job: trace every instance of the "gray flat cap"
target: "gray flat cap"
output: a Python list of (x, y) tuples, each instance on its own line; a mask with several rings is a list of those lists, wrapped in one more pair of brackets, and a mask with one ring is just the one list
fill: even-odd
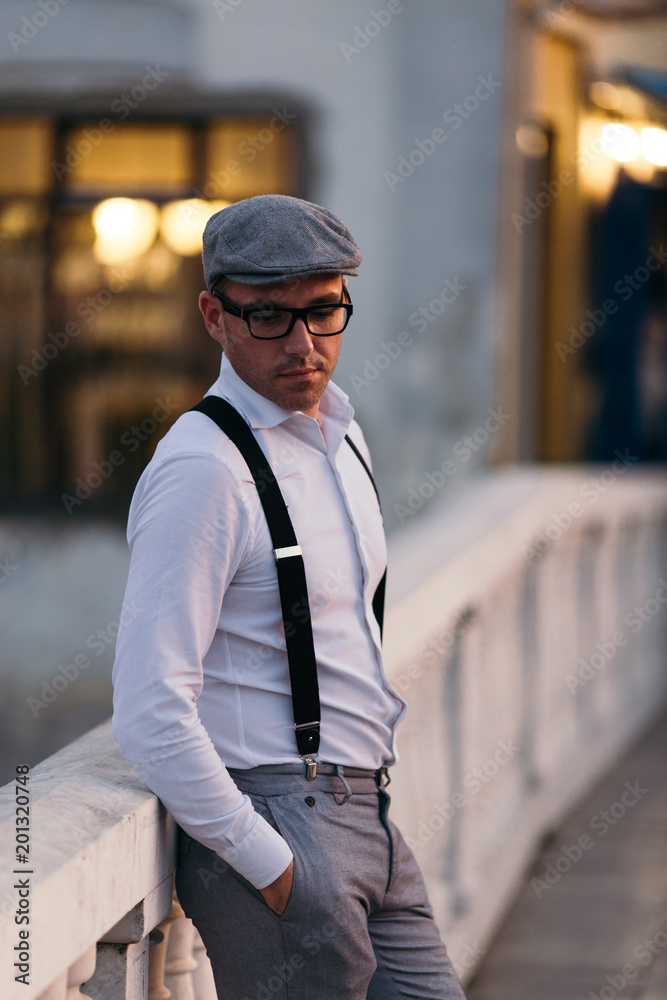
[(203, 267), (208, 288), (212, 289), (221, 276), (226, 276), (237, 282), (254, 285), (286, 280), (297, 275), (320, 273), (340, 273), (353, 276), (358, 275), (357, 267), (363, 257), (348, 228), (332, 213), (320, 206), (301, 199), (283, 195), (260, 195), (233, 204), (213, 215), (208, 221), (203, 234)]

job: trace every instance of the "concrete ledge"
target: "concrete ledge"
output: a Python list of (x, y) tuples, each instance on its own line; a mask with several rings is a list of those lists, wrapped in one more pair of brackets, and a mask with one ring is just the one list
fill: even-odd
[[(662, 711), (667, 691), (665, 661), (667, 609), (654, 596), (667, 576), (667, 476), (662, 472), (620, 466), (510, 470), (474, 481), (466, 496), (435, 503), (390, 546), (389, 603), (384, 647), (389, 676), (410, 703), (399, 739), (401, 758), (392, 783), (394, 818), (414, 850), (424, 871), (436, 916), (457, 969), (465, 981), (471, 975), (523, 877), (545, 832), (554, 827)], [(600, 656), (598, 642), (610, 649), (611, 635), (622, 634), (624, 641), (608, 657)], [(631, 610), (649, 601), (649, 612), (640, 621)], [(587, 675), (584, 684), (575, 683), (581, 669)]]
[[(34, 768), (30, 776), (30, 865), (15, 864), (15, 784), (0, 788), (0, 830), (3, 896), (0, 902), (0, 957), (6, 982), (19, 929), (13, 920), (19, 893), (12, 887), (17, 879), (30, 877), (30, 907), (31, 985), (14, 984), (2, 997), (36, 998), (54, 979), (132, 911), (134, 934), (147, 931), (166, 916), (171, 906), (171, 877), (176, 861), (176, 829), (172, 818), (121, 756), (108, 723), (104, 723)], [(30, 876), (12, 873), (24, 868), (33, 872)], [(146, 898), (146, 912), (135, 909)], [(117, 933), (106, 939), (118, 940)]]

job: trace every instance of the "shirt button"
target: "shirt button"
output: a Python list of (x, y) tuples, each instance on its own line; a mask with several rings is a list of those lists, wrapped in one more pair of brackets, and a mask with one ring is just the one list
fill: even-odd
[(310, 807), (314, 807), (315, 803), (315, 801), (314, 797), (310, 796), (306, 796), (305, 800), (306, 804)]
[(306, 417), (302, 417), (301, 419), (300, 417), (300, 422), (303, 424), (307, 424), (308, 421)]

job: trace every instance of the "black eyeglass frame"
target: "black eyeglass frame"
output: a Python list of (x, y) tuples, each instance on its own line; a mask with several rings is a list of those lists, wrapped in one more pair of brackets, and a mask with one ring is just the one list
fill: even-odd
[[(217, 291), (213, 290), (212, 294), (222, 303), (224, 311), (228, 312), (232, 315), (245, 321), (251, 338), (261, 340), (272, 340), (281, 339), (289, 335), (298, 319), (302, 319), (310, 335), (320, 337), (338, 336), (346, 329), (353, 312), (353, 305), (349, 298), (349, 294), (346, 288), (342, 290), (348, 298), (348, 302), (321, 303), (301, 308), (288, 307), (275, 304), (275, 311), (290, 313), (292, 318), (285, 333), (272, 337), (261, 337), (253, 333), (250, 324), (250, 318), (253, 313), (271, 311), (265, 306), (242, 308), (237, 305)], [(344, 308), (346, 315), (344, 324), (341, 330), (334, 333), (316, 333), (311, 330), (308, 324), (308, 313), (328, 306)]]

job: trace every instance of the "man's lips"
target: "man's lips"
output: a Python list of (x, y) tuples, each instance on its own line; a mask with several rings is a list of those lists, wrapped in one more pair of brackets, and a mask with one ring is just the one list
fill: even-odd
[(313, 375), (321, 369), (310, 368), (308, 369), (300, 369), (292, 371), (278, 373), (280, 377), (297, 380), (307, 378)]

